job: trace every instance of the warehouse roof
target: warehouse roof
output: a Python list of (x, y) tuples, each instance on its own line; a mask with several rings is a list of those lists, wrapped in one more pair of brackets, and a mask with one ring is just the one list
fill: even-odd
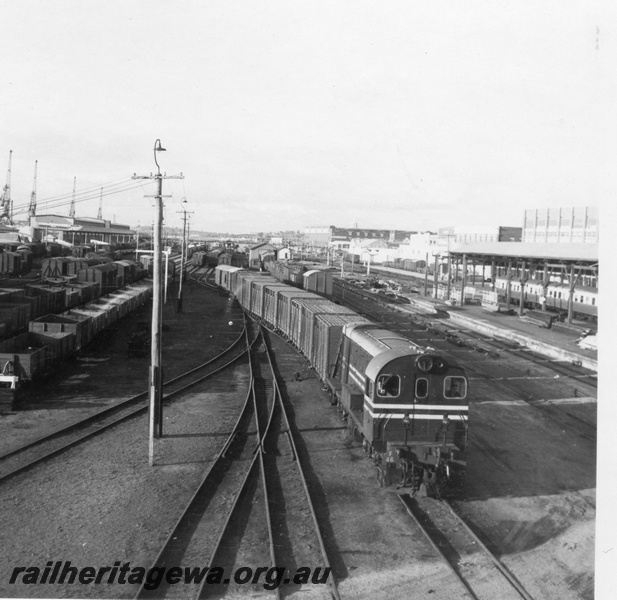
[(449, 250), (453, 254), (467, 254), (523, 258), (550, 259), (576, 261), (591, 261), (598, 262), (599, 258), (598, 244), (573, 243), (534, 243), (512, 242), (488, 242), (486, 243), (464, 244), (456, 244)]
[(87, 217), (80, 217), (76, 218), (62, 215), (47, 214), (45, 215), (36, 215), (31, 223), (34, 227), (39, 229), (48, 227), (55, 229), (60, 229), (70, 231), (79, 231), (91, 233), (122, 234), (129, 235), (134, 233), (128, 225), (113, 223), (109, 221)]

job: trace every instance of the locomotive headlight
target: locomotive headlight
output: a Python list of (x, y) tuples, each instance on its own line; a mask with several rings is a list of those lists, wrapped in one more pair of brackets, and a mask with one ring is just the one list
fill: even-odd
[(446, 364), (444, 360), (440, 357), (439, 357), (437, 358), (436, 358), (434, 366), (438, 369), (444, 369), (446, 366)]
[(409, 413), (405, 413), (404, 417), (402, 421), (404, 426), (406, 430), (408, 429), (411, 423), (411, 419), (410, 418)]
[(447, 433), (450, 422), (449, 416), (446, 413), (443, 417), (442, 422), (443, 439), (443, 443), (444, 449), (447, 445)]
[(430, 355), (425, 354), (420, 356), (416, 359), (416, 366), (419, 370), (423, 372), (427, 372), (432, 369), (434, 364), (433, 359)]
[(406, 412), (403, 419), (403, 423), (405, 430), (405, 446), (407, 449), (408, 439), (409, 427), (411, 423), (411, 420), (409, 416), (409, 413)]

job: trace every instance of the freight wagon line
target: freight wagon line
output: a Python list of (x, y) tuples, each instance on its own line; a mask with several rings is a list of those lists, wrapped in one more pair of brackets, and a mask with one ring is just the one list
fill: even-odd
[[(408, 513), (439, 556), (459, 580), (469, 594), (476, 600), (500, 598), (502, 600), (521, 597), (525, 600), (534, 600), (523, 586), (507, 568), (489, 549), (462, 518), (455, 511), (450, 503), (446, 500), (423, 499), (422, 507), (415, 498), (402, 493), (399, 497)], [(452, 518), (457, 526), (452, 526)]]
[[(457, 365), (450, 365), (437, 355), (430, 354), (432, 348), (424, 348), (360, 316), (356, 313), (312, 293), (281, 284), (273, 277), (221, 267), (217, 271), (217, 283), (234, 294), (242, 306), (285, 337), (309, 359), (317, 374), (330, 391), (331, 401), (342, 404), (357, 423), (372, 457), (386, 475), (381, 480), (384, 485), (389, 485), (411, 460), (413, 455), (419, 453), (420, 460), (409, 465), (409, 481), (411, 486), (437, 486), (456, 487), (462, 480), (465, 468), (465, 450), (467, 442), (467, 386), (464, 370)], [(410, 370), (419, 373), (420, 384), (408, 374)], [(447, 402), (435, 402), (428, 389), (434, 389), (434, 395)], [(416, 394), (427, 401), (418, 404), (413, 400)], [(364, 410), (369, 417), (364, 420), (356, 416)], [(408, 433), (417, 445), (407, 446)], [(386, 398), (397, 398), (395, 405)]]
[[(143, 392), (58, 430), (0, 456), (0, 466), (10, 469), (0, 475), (0, 483), (40, 463), (45, 461), (94, 436), (130, 418), (148, 410), (148, 404), (135, 405), (148, 399), (148, 392)], [(163, 401), (176, 397), (184, 391), (232, 365), (246, 353), (246, 349), (238, 345), (245, 336), (244, 332), (227, 348), (213, 358), (164, 383), (163, 388), (167, 392)], [(61, 440), (61, 445), (54, 448), (39, 448), (48, 444), (54, 440)], [(231, 355), (232, 356), (223, 365), (217, 364)], [(201, 374), (207, 367), (211, 368), (205, 375)], [(86, 427), (92, 427), (89, 431), (79, 432)], [(192, 376), (192, 380), (186, 384), (186, 379)], [(62, 443), (62, 437), (69, 440)]]

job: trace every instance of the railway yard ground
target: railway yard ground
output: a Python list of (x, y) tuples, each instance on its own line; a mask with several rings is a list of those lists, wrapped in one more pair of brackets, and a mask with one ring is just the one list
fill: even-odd
[[(594, 599), (596, 524), (597, 374), (568, 360), (553, 360), (509, 340), (496, 338), (457, 319), (438, 318), (427, 324), (416, 311), (389, 307), (379, 314), (385, 324), (423, 345), (437, 347), (466, 368), (470, 381), (469, 448), (466, 491), (451, 504), (478, 537), (534, 599)], [(241, 362), (187, 391), (164, 407), (164, 437), (155, 443), (155, 467), (148, 467), (148, 417), (139, 414), (33, 468), (0, 482), (0, 524), (4, 551), (0, 557), (0, 597), (83, 598), (132, 598), (139, 592), (138, 584), (32, 584), (9, 581), (15, 567), (44, 567), (50, 561), (70, 561), (77, 566), (112, 566), (116, 561), (149, 568), (232, 428), (245, 399), (250, 376), (248, 364)], [(399, 497), (396, 487), (379, 488), (374, 466), (348, 431), (307, 360), (274, 334), (269, 336), (282, 393), (300, 442), (298, 450), (340, 598), (416, 598), (439, 600), (470, 597), (427, 541)], [(0, 455), (91, 413), (147, 390), (149, 358), (126, 358), (129, 336), (151, 318), (147, 307), (44, 383), (29, 390), (20, 406), (0, 414)], [(166, 381), (220, 353), (239, 337), (244, 326), (241, 310), (226, 297), (192, 282), (185, 287), (184, 312), (176, 315), (171, 304), (164, 306), (163, 355)], [(511, 591), (489, 582), (492, 567), (479, 561), (479, 543), (443, 541), (457, 570), (486, 582), (485, 597), (509, 599)], [(417, 498), (417, 510), (446, 534), (460, 534), (462, 529), (427, 498)], [(209, 593), (213, 597), (274, 597), (262, 585), (250, 584)], [(282, 586), (282, 596), (296, 598), (330, 597), (326, 586), (302, 587)], [(520, 333), (551, 343), (549, 332), (526, 326)], [(259, 521), (264, 500), (257, 494), (246, 510)], [(260, 566), (269, 566), (268, 548), (251, 541), (253, 555), (264, 556)], [(188, 588), (175, 597), (195, 597)], [(508, 317), (490, 316), (499, 321), (504, 328)], [(280, 442), (279, 453), (289, 452)]]

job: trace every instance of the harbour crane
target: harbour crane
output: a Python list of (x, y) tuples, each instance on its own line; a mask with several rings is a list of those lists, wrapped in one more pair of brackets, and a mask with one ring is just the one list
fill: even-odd
[(3, 189), (2, 195), (0, 198), (0, 222), (4, 224), (12, 225), (12, 203), (10, 191), (11, 185), (11, 173), (12, 151), (10, 149), (6, 183)]
[(101, 186), (99, 205), (97, 218), (102, 220), (103, 219), (102, 212), (103, 192), (103, 188)]
[(69, 216), (73, 218), (75, 217), (75, 199), (76, 181), (76, 177), (74, 177), (74, 181), (73, 192), (71, 203), (70, 205)]
[(37, 170), (38, 160), (35, 160), (34, 172), (33, 187), (31, 194), (29, 209), (29, 213), (30, 221), (36, 214), (36, 198), (37, 176)]

